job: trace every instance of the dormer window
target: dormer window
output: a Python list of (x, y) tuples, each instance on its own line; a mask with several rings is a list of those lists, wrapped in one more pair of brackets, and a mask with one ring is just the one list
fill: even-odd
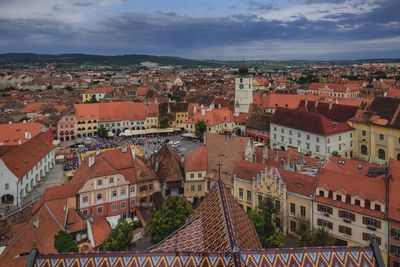
[(381, 211), (381, 205), (377, 204), (375, 204), (375, 210), (377, 211)]
[(319, 190), (319, 196), (325, 197), (324, 196), (324, 191), (323, 190)]
[(338, 201), (342, 201), (342, 196), (338, 194), (336, 196), (336, 200)]
[(354, 200), (354, 205), (361, 206), (361, 201), (357, 199)]

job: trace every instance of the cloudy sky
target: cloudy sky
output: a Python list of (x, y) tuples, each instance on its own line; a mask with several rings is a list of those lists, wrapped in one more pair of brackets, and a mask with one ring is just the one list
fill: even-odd
[(109, 55), (124, 54), (140, 54), (169, 55), (200, 59), (300, 59), (347, 59), (400, 57), (400, 0), (158, 0), (0, 0), (0, 53), (17, 52), (52, 53), (84, 53)]

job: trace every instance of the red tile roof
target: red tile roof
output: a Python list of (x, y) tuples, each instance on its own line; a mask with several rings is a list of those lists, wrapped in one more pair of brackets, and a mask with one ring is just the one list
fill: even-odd
[(47, 138), (45, 133), (40, 133), (23, 144), (15, 147), (7, 153), (0, 158), (6, 165), (9, 169), (17, 178), (21, 178), (30, 170), (52, 150), (54, 149), (53, 144)]
[(103, 93), (109, 93), (113, 92), (113, 87), (111, 85), (107, 85), (107, 86), (100, 87), (90, 88), (89, 89), (85, 91), (85, 93), (89, 93), (93, 94), (98, 93), (96, 94)]
[(239, 178), (243, 180), (245, 180), (252, 181), (257, 175), (258, 174), (266, 169), (266, 165), (264, 164), (252, 162), (244, 160), (240, 160), (237, 165), (235, 172), (235, 175)]
[(184, 168), (186, 172), (201, 171), (205, 171), (207, 170), (208, 152), (205, 145), (202, 145), (186, 155), (184, 163)]
[(397, 221), (400, 222), (400, 199), (399, 195), (400, 189), (400, 161), (399, 161), (392, 159), (390, 161), (390, 170), (392, 178), (390, 181), (389, 194), (390, 201), (389, 210), (389, 218)]
[(312, 133), (323, 136), (328, 136), (339, 133), (351, 131), (352, 127), (345, 122), (336, 124), (329, 120), (320, 113), (297, 110), (282, 108), (278, 108), (275, 112), (272, 118), (271, 123), (299, 130), (306, 132)]
[(42, 129), (46, 129), (45, 128), (42, 124), (35, 122), (28, 122), (24, 123), (22, 122), (20, 123), (4, 124), (0, 124), (0, 143), (1, 143), (6, 146), (7, 145), (17, 145), (19, 144), (19, 140), (21, 140), (21, 143), (25, 143), (28, 139), (25, 139), (25, 132), (29, 132), (32, 138), (40, 133), (41, 133)]

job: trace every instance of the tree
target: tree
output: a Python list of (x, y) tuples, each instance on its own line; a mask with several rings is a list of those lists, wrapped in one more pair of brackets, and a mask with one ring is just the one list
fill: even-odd
[(120, 218), (116, 227), (113, 229), (108, 238), (105, 242), (104, 245), (105, 250), (112, 251), (127, 251), (131, 249), (133, 245), (132, 241), (133, 237), (133, 225), (125, 219), (124, 218)]
[(185, 198), (176, 196), (168, 196), (163, 204), (161, 209), (155, 212), (150, 220), (148, 230), (151, 236), (152, 243), (157, 243), (161, 241), (171, 234), (180, 227), (184, 225), (186, 219), (191, 212), (192, 211), (192, 207), (188, 201)]
[(104, 126), (100, 126), (97, 131), (97, 136), (101, 138), (106, 138), (108, 137), (108, 133), (105, 127)]
[(202, 120), (198, 121), (195, 125), (195, 133), (198, 137), (202, 137), (207, 130), (207, 126), (204, 120)]
[(160, 116), (159, 124), (159, 128), (163, 129), (168, 128), (169, 124), (168, 118), (164, 116), (162, 116), (161, 118)]
[(330, 235), (328, 231), (323, 228), (319, 228), (315, 230), (310, 229), (310, 224), (309, 222), (304, 220), (300, 220), (297, 230), (297, 235), (298, 233), (299, 238), (297, 241), (297, 245), (300, 246), (304, 247), (325, 246), (331, 246), (335, 244), (335, 239)]
[(56, 236), (55, 234), (54, 241), (54, 247), (58, 250), (56, 251), (60, 253), (65, 252), (76, 252), (78, 251), (78, 247), (76, 242), (72, 236), (72, 235), (67, 232), (63, 230), (60, 230)]
[[(278, 248), (283, 246), (285, 239), (280, 227), (278, 227), (273, 223), (274, 219), (278, 219), (278, 216), (281, 217), (278, 206), (274, 204), (272, 198), (268, 198), (262, 202), (257, 209), (250, 211), (248, 214), (254, 225), (258, 236), (261, 243), (264, 248)], [(279, 218), (280, 220), (283, 218)]]

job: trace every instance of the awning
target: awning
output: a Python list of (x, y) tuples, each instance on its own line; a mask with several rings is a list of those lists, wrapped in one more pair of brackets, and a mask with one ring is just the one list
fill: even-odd
[(184, 137), (193, 138), (197, 138), (197, 136), (193, 133), (185, 133), (180, 136)]

